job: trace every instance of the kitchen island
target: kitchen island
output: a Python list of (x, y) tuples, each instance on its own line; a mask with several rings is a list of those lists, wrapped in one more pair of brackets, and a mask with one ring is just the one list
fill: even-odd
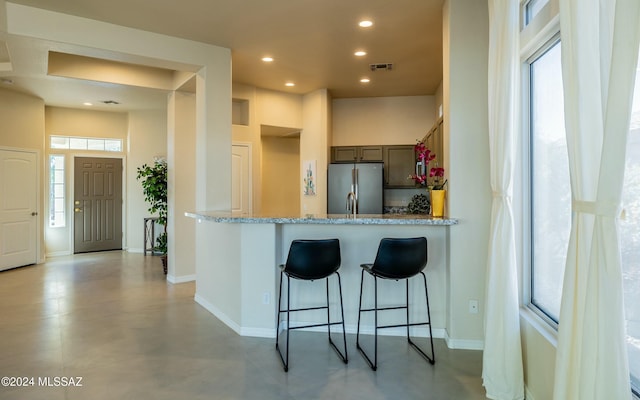
[[(457, 219), (404, 214), (361, 215), (354, 216), (344, 214), (289, 216), (233, 215), (229, 212), (191, 212), (184, 215), (197, 219), (196, 243), (199, 260), (207, 260), (196, 265), (196, 291), (195, 300), (239, 334), (246, 336), (275, 337), (279, 270), (278, 265), (285, 263), (291, 241), (297, 239), (339, 238), (340, 242), (342, 262), (340, 270), (342, 285), (346, 328), (348, 333), (356, 333), (361, 270), (360, 264), (373, 262), (381, 238), (388, 237), (408, 237), (425, 236), (428, 241), (428, 263), (426, 269), (434, 337), (444, 337), (447, 313), (449, 232), (450, 227), (458, 223)], [(292, 303), (301, 306), (318, 305), (318, 300), (323, 298), (325, 285), (295, 280), (292, 284)], [(400, 304), (404, 298), (404, 283), (383, 280), (379, 282), (380, 304)], [(411, 285), (412, 318), (418, 318), (425, 313), (424, 292), (417, 280)], [(307, 312), (292, 316), (293, 323), (304, 324), (321, 321), (327, 316), (321, 312), (315, 314)], [(372, 280), (365, 280), (364, 305), (373, 301), (373, 287)], [(330, 283), (332, 307), (338, 301), (337, 280), (331, 276)], [(363, 319), (361, 330), (365, 333), (373, 333), (373, 316), (367, 320)], [(402, 312), (391, 313), (392, 318), (381, 317), (381, 323), (402, 318)], [(403, 334), (403, 329), (380, 330), (380, 334)], [(414, 328), (417, 336), (426, 336), (427, 328)]]

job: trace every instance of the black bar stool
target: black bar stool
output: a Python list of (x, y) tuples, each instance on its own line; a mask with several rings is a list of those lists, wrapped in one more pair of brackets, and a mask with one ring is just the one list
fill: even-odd
[[(427, 263), (427, 240), (423, 237), (416, 238), (385, 238), (381, 240), (375, 260), (373, 264), (361, 264), (362, 268), (356, 346), (373, 370), (377, 370), (377, 352), (378, 342), (377, 333), (378, 329), (401, 327), (406, 326), (408, 343), (414, 348), (431, 364), (435, 364), (435, 358), (431, 325), (426, 277), (423, 271)], [(400, 280), (406, 280), (406, 306), (378, 307), (377, 278)], [(427, 311), (427, 322), (409, 323), (409, 278), (421, 274), (424, 282)], [(359, 343), (361, 313), (374, 311), (374, 358), (372, 362)], [(429, 356), (412, 341), (409, 332), (409, 327), (428, 324), (431, 348), (431, 356)], [(378, 311), (391, 310), (406, 309), (406, 324), (378, 326)], [(369, 273), (374, 279), (374, 308), (362, 309), (362, 297), (364, 277), (365, 272)]]
[[(281, 271), (278, 302), (278, 312), (276, 324), (276, 348), (282, 361), (285, 372), (288, 371), (289, 361), (289, 330), (298, 329), (323, 326), (327, 326), (329, 342), (345, 364), (348, 362), (347, 354), (346, 337), (340, 274), (338, 272), (341, 262), (339, 239), (327, 239), (325, 240), (294, 240), (291, 244), (286, 264), (280, 266)], [(292, 309), (290, 303), (290, 278), (311, 281), (321, 279), (326, 279), (326, 306), (299, 308)], [(299, 311), (320, 310), (327, 309), (327, 323), (323, 323), (294, 327), (290, 327), (290, 313)], [(342, 320), (337, 322), (330, 322), (329, 297), (329, 277), (335, 273), (337, 277), (340, 297), (340, 305)], [(332, 339), (330, 326), (342, 324), (344, 354), (337, 348)], [(286, 348), (284, 357), (279, 346), (280, 317), (281, 313), (286, 313)], [(282, 284), (285, 275), (287, 279), (287, 300), (286, 309), (281, 309)]]

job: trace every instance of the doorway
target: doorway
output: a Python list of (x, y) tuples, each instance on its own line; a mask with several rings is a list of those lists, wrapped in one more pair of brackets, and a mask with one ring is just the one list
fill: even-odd
[(122, 250), (122, 159), (108, 158), (75, 157), (74, 165), (74, 253), (114, 250)]
[(38, 198), (37, 153), (33, 152), (13, 150), (0, 150), (0, 271), (16, 267), (37, 263), (38, 221)]

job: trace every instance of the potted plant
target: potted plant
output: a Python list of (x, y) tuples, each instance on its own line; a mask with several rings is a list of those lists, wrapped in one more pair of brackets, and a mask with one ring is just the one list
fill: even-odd
[[(446, 179), (442, 182), (444, 178), (444, 168), (437, 165), (431, 168), (427, 174), (427, 165), (436, 158), (435, 154), (425, 146), (424, 142), (419, 141), (415, 146), (418, 161), (416, 168), (416, 173), (408, 177), (413, 180), (418, 184), (422, 186), (426, 186), (430, 192), (432, 216), (442, 217), (444, 213), (444, 200), (446, 193), (445, 187), (448, 181)], [(431, 178), (431, 184), (428, 183), (429, 178)]]
[(145, 201), (149, 203), (148, 212), (153, 215), (157, 214), (158, 217), (157, 222), (163, 226), (163, 232), (157, 237), (154, 251), (158, 251), (161, 255), (163, 265), (164, 273), (167, 274), (167, 176), (167, 164), (165, 159), (156, 159), (153, 165), (144, 164), (137, 168), (137, 180), (141, 180)]

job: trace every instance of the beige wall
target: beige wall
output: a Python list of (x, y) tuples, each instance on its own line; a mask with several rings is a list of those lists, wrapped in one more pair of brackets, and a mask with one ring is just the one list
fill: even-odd
[(389, 97), (336, 99), (332, 101), (333, 116), (332, 129), (332, 146), (366, 145), (371, 144), (391, 145), (402, 144), (414, 144), (425, 136), (436, 120), (435, 96), (403, 96), (401, 97)]
[[(300, 138), (300, 158), (302, 162), (315, 160), (317, 169), (316, 186), (316, 196), (306, 196), (300, 191), (301, 214), (325, 214), (327, 209), (327, 166), (330, 160), (329, 155), (329, 148), (331, 144), (331, 133), (330, 129), (331, 115), (331, 98), (326, 88), (309, 93), (303, 97), (303, 128)], [(298, 167), (300, 179), (302, 179), (302, 170)]]
[(12, 91), (0, 88), (0, 131), (0, 145), (6, 147), (10, 147), (42, 151), (44, 148), (44, 101), (38, 98)]
[(44, 100), (5, 89), (0, 89), (0, 147), (11, 149), (22, 149), (36, 151), (39, 157), (38, 166), (40, 182), (39, 189), (39, 223), (38, 236), (39, 248), (38, 260), (43, 261), (45, 252), (44, 230), (46, 218), (45, 207), (46, 186), (45, 165), (43, 161), (45, 120), (44, 115)]
[[(545, 323), (535, 322), (539, 317), (535, 316), (531, 311), (526, 310), (521, 313), (528, 317), (521, 317), (521, 335), (524, 369), (524, 377), (526, 388), (526, 398), (536, 400), (544, 400), (553, 398), (553, 389), (555, 378), (555, 368), (556, 348), (557, 342), (555, 338), (556, 332)], [(541, 334), (545, 331), (545, 335)]]
[(302, 112), (303, 105), (302, 100), (302, 96), (299, 95), (262, 89), (257, 89), (257, 123), (261, 125), (295, 128), (301, 128), (303, 123)]
[[(65, 155), (66, 202), (66, 223), (64, 227), (51, 228), (46, 225), (45, 230), (47, 256), (73, 254), (73, 206), (74, 186), (73, 173), (74, 157), (81, 156), (118, 158), (123, 158), (123, 166), (126, 171), (127, 165), (124, 151), (119, 153), (108, 152), (49, 149), (50, 135), (109, 138), (122, 139), (125, 147), (128, 130), (128, 117), (127, 113), (110, 112), (54, 107), (46, 106), (45, 111), (45, 139), (46, 147), (45, 156), (52, 154), (60, 154)], [(126, 172), (123, 181), (123, 199), (127, 199)], [(47, 184), (46, 191), (45, 209), (48, 209), (48, 203), (49, 193)], [(123, 227), (126, 227), (126, 205), (123, 209)], [(123, 236), (123, 242), (126, 241), (126, 232)]]
[(262, 157), (263, 161), (262, 176), (262, 212), (269, 215), (300, 215), (300, 193), (301, 189), (300, 176), (300, 141), (299, 137), (293, 138), (263, 137), (262, 142)]
[(46, 129), (47, 139), (51, 135), (109, 138), (117, 138), (126, 140), (127, 136), (128, 114), (121, 112), (114, 112), (96, 111), (89, 108), (85, 109), (81, 109), (54, 107), (47, 106), (45, 110), (46, 116)]
[[(179, 92), (174, 92), (170, 98), (168, 114), (169, 118), (168, 127), (168, 196), (170, 200), (168, 206), (168, 231), (172, 233), (168, 238), (168, 277), (170, 281), (177, 282), (195, 279), (195, 220), (185, 216), (185, 212), (195, 211), (195, 176), (196, 162), (192, 156), (195, 152), (196, 112), (196, 99), (194, 94)], [(176, 246), (177, 238), (180, 238), (181, 246)], [(178, 164), (177, 160), (182, 160)]]
[[(272, 194), (268, 194), (265, 201), (263, 190), (268, 185), (263, 182), (263, 169), (267, 162), (264, 158), (264, 153), (261, 132), (262, 126), (266, 125), (274, 127), (293, 128), (302, 129), (302, 96), (288, 93), (256, 88), (249, 85), (233, 84), (232, 99), (248, 101), (248, 125), (233, 124), (232, 129), (233, 141), (252, 144), (252, 201), (254, 213), (264, 213), (263, 206), (267, 205), (267, 210), (281, 209), (280, 204), (271, 204), (269, 199), (273, 198)], [(300, 170), (298, 165), (295, 170)]]
[(143, 252), (143, 219), (149, 216), (148, 205), (144, 200), (141, 183), (136, 179), (137, 168), (145, 164), (152, 164), (156, 157), (167, 158), (167, 110), (149, 110), (147, 111), (137, 111), (129, 113), (128, 133), (129, 131), (127, 154), (126, 187), (126, 208), (127, 212), (126, 237), (125, 247), (132, 252)]
[(252, 151), (251, 160), (252, 169), (251, 173), (252, 187), (252, 202), (253, 212), (257, 213), (261, 213), (261, 200), (262, 196), (261, 191), (262, 187), (261, 176), (261, 149), (260, 126), (258, 122), (257, 111), (257, 91), (255, 87), (237, 84), (233, 84), (232, 95), (233, 99), (244, 100), (247, 102), (248, 125), (240, 125), (236, 124), (232, 125), (232, 137), (234, 142), (250, 143)]
[[(449, 301), (449, 319), (447, 327), (451, 345), (482, 345), (483, 339), (485, 276), (491, 208), (491, 194), (489, 176), (489, 161), (487, 87), (488, 21), (488, 3), (474, 0), (447, 0), (444, 5), (443, 34), (444, 63), (443, 68), (444, 137), (445, 167), (448, 180), (448, 214), (459, 219), (461, 223), (451, 228), (450, 241), (450, 267), (448, 273)], [(469, 314), (469, 300), (478, 300), (481, 306), (478, 314)]]

